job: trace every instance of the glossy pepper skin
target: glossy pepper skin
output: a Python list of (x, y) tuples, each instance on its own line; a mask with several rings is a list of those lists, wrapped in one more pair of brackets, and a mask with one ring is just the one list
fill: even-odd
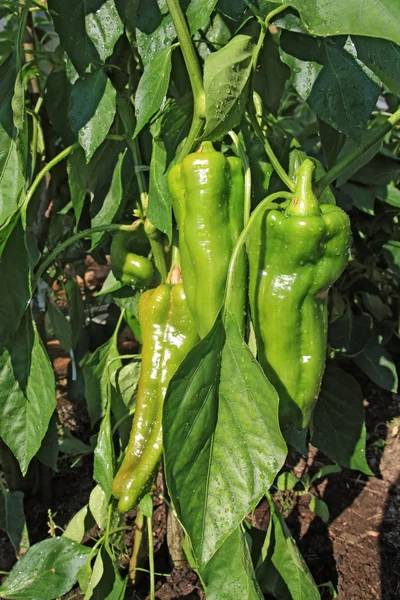
[(349, 219), (344, 211), (333, 205), (320, 205), (312, 190), (313, 163), (307, 159), (302, 164), (299, 170), (294, 195), (285, 211), (273, 210), (263, 214), (256, 223), (249, 239), (248, 250), (250, 269), (249, 293), (251, 313), (256, 335), (259, 361), (269, 379), (277, 389), (280, 398), (279, 413), (281, 428), (285, 431), (291, 424), (300, 431), (307, 426), (318, 395), (325, 365), (327, 338), (327, 297), (329, 288), (340, 275), (348, 260), (351, 236)]
[(163, 402), (169, 381), (188, 352), (197, 342), (199, 338), (191, 315), (188, 308), (182, 283), (177, 284), (163, 284), (154, 289), (143, 292), (139, 302), (139, 319), (143, 341), (141, 369), (135, 413), (130, 436), (124, 459), (113, 483), (113, 494), (119, 499), (118, 508), (122, 513), (134, 508), (147, 491), (162, 455), (162, 420)]
[[(244, 176), (241, 161), (235, 157), (225, 157), (223, 153), (216, 151), (211, 142), (203, 142), (198, 151), (189, 155), (169, 170), (168, 183), (179, 232), (179, 244), (183, 281), (188, 304), (200, 336), (204, 337), (212, 327), (223, 302), (228, 268), (233, 248), (243, 227), (244, 215)], [(231, 309), (241, 327), (244, 318), (243, 311), (245, 292), (245, 254), (238, 269), (239, 276), (236, 281)]]
[(150, 283), (154, 277), (154, 268), (152, 263), (148, 258), (133, 251), (140, 241), (139, 236), (139, 232), (133, 231), (117, 231), (113, 236), (110, 251), (110, 260), (113, 273), (116, 278), (126, 285), (146, 285)]

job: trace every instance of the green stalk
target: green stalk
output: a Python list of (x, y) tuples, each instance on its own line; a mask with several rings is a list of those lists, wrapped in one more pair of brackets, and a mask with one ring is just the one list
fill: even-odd
[(195, 141), (199, 138), (203, 128), (205, 120), (205, 98), (202, 74), (186, 21), (180, 6), (179, 0), (167, 0), (167, 6), (173, 21), (189, 77), (193, 95), (193, 117), (190, 130), (188, 136), (177, 157), (177, 162), (180, 162), (193, 148)]
[(87, 229), (77, 233), (57, 246), (54, 251), (50, 253), (40, 266), (35, 275), (32, 286), (32, 295), (35, 290), (39, 280), (43, 274), (55, 259), (60, 252), (80, 239), (91, 236), (94, 233), (117, 230), (130, 231), (131, 229), (130, 225), (109, 224), (105, 224), (93, 228)]
[(294, 190), (294, 183), (285, 171), (275, 154), (268, 140), (264, 135), (262, 130), (259, 124), (254, 108), (254, 106), (250, 103), (249, 114), (250, 120), (256, 135), (259, 139), (274, 169), (285, 185), (292, 191)]
[(22, 206), (25, 212), (30, 201), (44, 176), (57, 164), (60, 162), (76, 149), (79, 147), (79, 143), (76, 142), (62, 151), (44, 166), (39, 172), (27, 192)]
[(228, 271), (227, 280), (224, 303), (223, 318), (226, 318), (227, 309), (229, 308), (232, 292), (234, 278), (237, 261), (242, 248), (258, 216), (269, 208), (274, 207), (273, 201), (280, 198), (292, 199), (292, 195), (290, 192), (280, 191), (268, 196), (260, 202), (251, 215), (246, 225), (240, 235), (236, 244), (230, 260)]
[(154, 542), (153, 537), (152, 518), (147, 517), (147, 522), (148, 534), (149, 556), (150, 582), (150, 600), (155, 600), (155, 579), (154, 556)]
[(380, 140), (384, 138), (387, 135), (400, 119), (400, 107), (388, 120), (387, 122), (379, 127), (377, 127), (375, 131), (371, 131), (370, 135), (366, 136), (365, 141), (361, 142), (361, 146), (352, 151), (341, 160), (320, 179), (317, 182), (314, 190), (317, 197), (319, 197), (326, 187), (330, 185), (334, 181), (356, 161), (360, 158)]
[(251, 210), (251, 174), (249, 161), (245, 149), (239, 139), (237, 135), (234, 131), (230, 131), (229, 134), (233, 142), (237, 156), (241, 159), (243, 165), (244, 173), (244, 190), (245, 194), (244, 199), (244, 224), (246, 225), (249, 219)]

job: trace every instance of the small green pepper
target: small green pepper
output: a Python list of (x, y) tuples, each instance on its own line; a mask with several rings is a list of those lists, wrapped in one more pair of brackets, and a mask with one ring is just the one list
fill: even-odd
[(154, 268), (152, 263), (148, 258), (133, 251), (134, 247), (138, 244), (137, 238), (139, 234), (134, 230), (131, 231), (117, 231), (113, 236), (110, 252), (111, 267), (115, 277), (126, 285), (147, 285), (154, 279)]

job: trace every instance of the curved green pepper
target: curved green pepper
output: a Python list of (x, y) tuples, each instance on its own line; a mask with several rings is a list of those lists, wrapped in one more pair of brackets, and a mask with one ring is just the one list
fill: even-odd
[(110, 251), (111, 268), (115, 277), (126, 285), (146, 285), (150, 283), (154, 277), (154, 268), (152, 262), (146, 257), (138, 254), (132, 250), (137, 246), (139, 233), (137, 234), (135, 230), (131, 231), (117, 231), (113, 236)]
[[(188, 304), (200, 336), (204, 337), (212, 327), (223, 302), (228, 268), (233, 248), (243, 227), (244, 215), (244, 176), (241, 161), (235, 157), (226, 157), (220, 152), (215, 151), (211, 142), (203, 142), (198, 151), (189, 155), (180, 163), (172, 167), (169, 172), (168, 183), (179, 232), (179, 244), (183, 281)], [(244, 318), (245, 280), (245, 255), (238, 270), (239, 275), (236, 283), (233, 303), (230, 309), (235, 315), (241, 328)]]
[(351, 236), (348, 216), (338, 207), (319, 203), (312, 190), (313, 163), (307, 158), (300, 167), (293, 197), (285, 211), (275, 210), (263, 214), (257, 221), (249, 237), (248, 250), (250, 269), (249, 296), (251, 312), (258, 348), (258, 359), (267, 376), (276, 388), (280, 398), (279, 412), (281, 427), (285, 429), (292, 425), (299, 430), (304, 429), (309, 422), (312, 410), (318, 396), (325, 363), (327, 339), (327, 297), (329, 288), (340, 275), (348, 260)]
[(133, 425), (124, 459), (113, 483), (113, 493), (119, 500), (118, 506), (121, 512), (125, 512), (135, 507), (148, 489), (162, 455), (162, 414), (164, 397), (170, 380), (188, 351), (198, 342), (198, 335), (186, 302), (183, 286), (179, 284), (163, 284), (154, 289), (143, 292), (139, 302), (139, 319), (143, 342), (141, 371)]

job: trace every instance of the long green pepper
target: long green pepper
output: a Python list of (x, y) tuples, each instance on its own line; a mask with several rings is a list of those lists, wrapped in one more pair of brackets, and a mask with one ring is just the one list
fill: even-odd
[(264, 214), (256, 221), (247, 245), (250, 269), (249, 293), (251, 313), (257, 342), (258, 359), (266, 374), (277, 390), (280, 398), (279, 412), (281, 426), (285, 431), (291, 424), (300, 431), (307, 426), (318, 395), (324, 370), (327, 341), (327, 299), (329, 288), (340, 275), (348, 260), (351, 236), (348, 216), (337, 206), (319, 203), (312, 190), (312, 176), (315, 165), (307, 158), (299, 168), (295, 192), (286, 210), (272, 210)]

